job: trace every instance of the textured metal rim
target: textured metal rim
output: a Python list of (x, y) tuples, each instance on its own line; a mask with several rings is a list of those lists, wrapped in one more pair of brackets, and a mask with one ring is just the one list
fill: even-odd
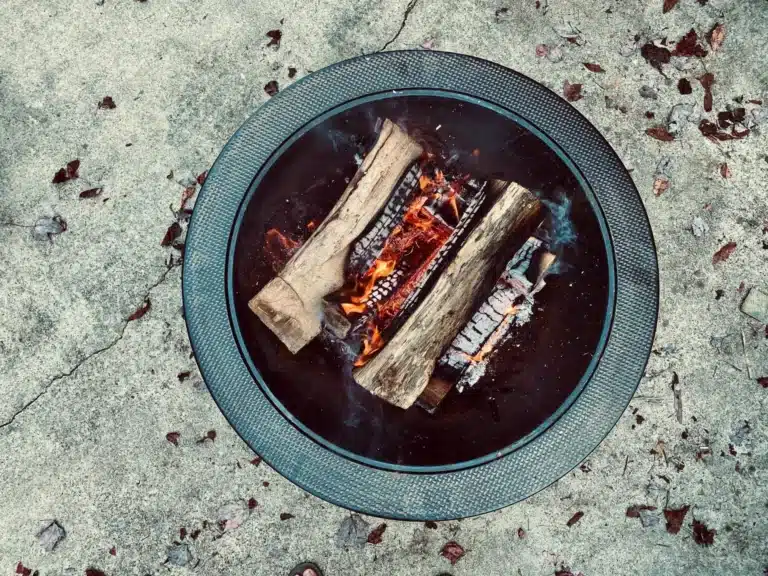
[[(402, 51), (365, 56), (341, 62), (306, 77), (262, 106), (231, 138), (212, 167), (196, 205), (187, 240), (184, 266), (183, 291), (188, 331), (203, 377), (220, 409), (243, 439), (280, 473), (317, 496), (341, 506), (374, 515), (406, 519), (442, 519), (468, 516), (492, 511), (530, 496), (566, 474), (589, 454), (610, 431), (632, 397), (645, 367), (654, 335), (658, 304), (658, 269), (650, 226), (637, 191), (616, 154), (595, 128), (578, 111), (543, 86), (522, 75), (491, 62), (457, 54), (427, 51)], [(472, 95), (510, 111), (532, 123), (571, 159), (596, 197), (605, 218), (616, 258), (614, 321), (601, 358), (588, 384), (566, 412), (545, 432), (518, 449), (491, 462), (463, 470), (433, 474), (408, 474), (374, 468), (344, 457), (313, 441), (276, 409), (256, 383), (240, 353), (231, 325), (225, 287), (227, 255), (234, 221), (254, 177), (286, 139), (317, 116), (348, 101), (377, 92), (420, 88), (436, 89)]]

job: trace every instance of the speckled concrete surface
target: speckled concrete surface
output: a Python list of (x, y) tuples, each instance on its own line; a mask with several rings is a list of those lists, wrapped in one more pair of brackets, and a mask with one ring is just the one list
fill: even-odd
[[(739, 310), (751, 287), (768, 291), (768, 66), (768, 1), (682, 0), (664, 15), (661, 0), (493, 0), (347, 0), (343, 2), (240, 2), (225, 0), (6, 1), (0, 4), (0, 425), (0, 570), (75, 575), (92, 568), (110, 575), (169, 573), (284, 575), (299, 560), (314, 559), (330, 574), (452, 574), (547, 575), (568, 567), (575, 574), (710, 574), (761, 575), (768, 566), (768, 391), (758, 380), (768, 376), (768, 341), (764, 326)], [(419, 48), (423, 45), (481, 56), (521, 71), (562, 94), (564, 80), (582, 84), (583, 99), (573, 102), (607, 137), (630, 169), (648, 210), (658, 244), (661, 272), (661, 314), (655, 350), (638, 393), (616, 428), (582, 467), (527, 501), (488, 516), (428, 526), (390, 521), (381, 542), (344, 548), (336, 533), (349, 513), (307, 495), (254, 458), (219, 413), (196, 372), (180, 310), (180, 268), (165, 265), (175, 252), (159, 245), (178, 208), (184, 179), (205, 171), (235, 128), (267, 98), (262, 86), (273, 78), (286, 87), (289, 66), (298, 69), (297, 78), (340, 59), (385, 48)], [(693, 27), (709, 54), (704, 58), (673, 58), (662, 75), (643, 59), (638, 47), (649, 40), (677, 40)], [(745, 106), (750, 134), (741, 140), (713, 143), (700, 134), (697, 122), (729, 107)], [(652, 139), (644, 130), (665, 122), (674, 104), (694, 104), (672, 143)], [(58, 214), (68, 229), (49, 240), (33, 238), (32, 228), (39, 219)], [(691, 506), (677, 535), (666, 532), (662, 509)], [(703, 90), (697, 78), (709, 70), (715, 76), (713, 113), (703, 111)], [(79, 179), (52, 185), (53, 174), (75, 157), (80, 159)], [(453, 566), (439, 553), (449, 539), (462, 544), (467, 554)], [(696, 543), (693, 519), (716, 531), (711, 547)], [(719, 22), (726, 38), (716, 53), (704, 37)], [(729, 259), (713, 265), (713, 254), (730, 241), (737, 244)], [(658, 507), (641, 518), (627, 518), (626, 508), (641, 504)], [(661, 169), (670, 185), (662, 195), (653, 195), (654, 177)], [(267, 47), (267, 30), (282, 29), (281, 47)], [(561, 37), (566, 22), (581, 32), (575, 44)], [(147, 299), (152, 308), (139, 320), (126, 320)], [(682, 95), (676, 88), (680, 77), (691, 79), (692, 95)], [(80, 191), (103, 186), (100, 197), (79, 199)], [(106, 94), (114, 98), (115, 109), (96, 108)], [(600, 64), (605, 73), (589, 72), (583, 62)], [(585, 515), (570, 528), (565, 524), (579, 510)], [(178, 431), (177, 447), (165, 437)], [(212, 429), (217, 436), (198, 443)], [(192, 371), (182, 383), (176, 374)]]

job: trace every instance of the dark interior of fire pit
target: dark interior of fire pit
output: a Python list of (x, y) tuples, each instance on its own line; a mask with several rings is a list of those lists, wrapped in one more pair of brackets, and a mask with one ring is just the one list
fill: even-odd
[[(359, 105), (329, 118), (302, 135), (276, 161), (258, 185), (244, 211), (235, 244), (233, 277), (234, 313), (244, 340), (243, 354), (249, 355), (271, 393), (293, 417), (324, 440), (357, 455), (388, 464), (412, 466), (444, 466), (495, 454), (531, 433), (557, 411), (578, 385), (597, 350), (606, 320), (609, 278), (605, 242), (591, 204), (568, 166), (540, 139), (513, 120), (486, 107), (448, 97), (399, 95)], [(561, 206), (570, 205), (567, 217), (555, 225), (556, 233), (565, 236), (574, 231), (574, 240), (561, 246), (556, 273), (549, 276), (532, 320), (521, 328), (513, 343), (496, 354), (489, 373), (478, 385), (461, 393), (453, 389), (433, 416), (416, 406), (404, 411), (375, 397), (352, 380), (349, 368), (342, 367), (317, 339), (293, 356), (247, 307), (248, 302), (275, 274), (264, 254), (265, 232), (274, 227), (302, 240), (308, 236), (307, 223), (322, 221), (356, 171), (355, 154), (361, 154), (375, 142), (377, 118), (388, 118), (398, 123), (429, 150), (453, 160), (476, 178), (513, 180)]]

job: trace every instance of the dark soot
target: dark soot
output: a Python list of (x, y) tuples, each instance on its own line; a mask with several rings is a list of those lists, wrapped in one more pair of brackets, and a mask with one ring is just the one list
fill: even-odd
[[(577, 385), (596, 349), (604, 322), (608, 296), (608, 275), (605, 248), (596, 217), (571, 172), (551, 150), (533, 134), (491, 110), (445, 97), (396, 97), (356, 107), (330, 119), (308, 132), (276, 161), (246, 208), (234, 259), (235, 307), (247, 349), (273, 395), (303, 424), (328, 441), (358, 455), (389, 463), (414, 466), (445, 465), (493, 454), (530, 433), (558, 409)], [(338, 199), (356, 168), (353, 156), (373, 143), (377, 117), (393, 119), (430, 148), (448, 157), (458, 153), (460, 165), (477, 177), (513, 180), (556, 202), (561, 191), (572, 201), (570, 220), (577, 234), (575, 242), (563, 250), (558, 274), (549, 276), (532, 320), (494, 358), (490, 372), (476, 387), (459, 394), (453, 389), (434, 416), (415, 406), (405, 411), (385, 403), (355, 383), (316, 339), (294, 357), (247, 307), (247, 302), (274, 274), (263, 255), (264, 232), (273, 226), (298, 238), (307, 238), (306, 224), (311, 220), (320, 222)]]

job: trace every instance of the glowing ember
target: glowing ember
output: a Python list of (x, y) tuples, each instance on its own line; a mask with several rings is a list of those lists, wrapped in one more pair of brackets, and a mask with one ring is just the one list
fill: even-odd
[(362, 279), (362, 284), (358, 283), (358, 288), (357, 293), (351, 296), (350, 299), (353, 304), (363, 304), (368, 300), (373, 289), (375, 283), (379, 278), (386, 277), (394, 271), (397, 260), (395, 259), (387, 260), (379, 258), (374, 263), (364, 275)]
[(354, 367), (360, 367), (366, 364), (373, 354), (383, 347), (384, 343), (378, 328), (373, 322), (369, 322), (367, 326), (368, 333), (363, 340), (363, 349), (361, 353), (354, 363)]
[(270, 262), (275, 273), (281, 270), (286, 263), (301, 245), (301, 243), (285, 235), (275, 228), (267, 230), (265, 237), (265, 244), (264, 249), (265, 255)]
[(350, 303), (342, 303), (341, 306), (342, 309), (347, 316), (354, 313), (357, 314), (362, 314), (366, 309), (365, 303), (356, 304)]
[(469, 356), (471, 355), (464, 354), (471, 362), (476, 363), (482, 362), (486, 356), (492, 352), (501, 336), (506, 332), (506, 321), (516, 314), (519, 310), (519, 306), (511, 306), (505, 313), (504, 318), (499, 325), (489, 337), (480, 350), (475, 355)]

